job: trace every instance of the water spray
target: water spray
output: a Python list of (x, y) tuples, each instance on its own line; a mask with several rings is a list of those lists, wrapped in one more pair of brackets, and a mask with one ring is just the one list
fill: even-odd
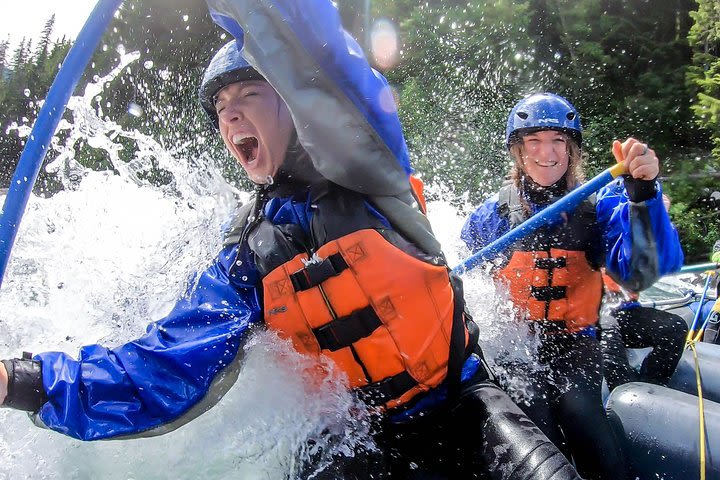
[(8, 192), (0, 217), (0, 286), (4, 276), (19, 225), (49, 145), (61, 119), (71, 95), (109, 23), (123, 0), (99, 0), (72, 46), (50, 88), (46, 99), (31, 132), (11, 181)]

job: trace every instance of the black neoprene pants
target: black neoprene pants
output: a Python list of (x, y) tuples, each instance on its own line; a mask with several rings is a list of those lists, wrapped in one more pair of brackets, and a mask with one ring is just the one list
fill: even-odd
[[(675, 314), (657, 309), (642, 307), (628, 309), (615, 312), (616, 326), (604, 327), (601, 331), (601, 339), (606, 382), (610, 390), (624, 383), (638, 381), (666, 385), (674, 372), (681, 357), (688, 328), (683, 318)], [(641, 348), (652, 347), (652, 351), (643, 361), (639, 376), (629, 365), (625, 351), (625, 348)]]
[(510, 399), (505, 392), (486, 379), (465, 387), (459, 398), (447, 407), (401, 425), (382, 422), (375, 437), (379, 449), (375, 452), (361, 452), (353, 458), (340, 458), (325, 471), (312, 477), (318, 479), (423, 479), (444, 480), (467, 479), (520, 480), (580, 480), (574, 468), (563, 455)]
[(592, 337), (561, 333), (544, 334), (539, 354), (540, 362), (548, 368), (535, 374), (531, 380), (534, 393), (527, 404), (521, 404), (522, 409), (565, 454), (572, 457), (581, 476), (588, 479), (621, 480), (626, 478), (626, 466), (620, 443), (606, 415), (602, 402), (602, 360), (599, 341)]

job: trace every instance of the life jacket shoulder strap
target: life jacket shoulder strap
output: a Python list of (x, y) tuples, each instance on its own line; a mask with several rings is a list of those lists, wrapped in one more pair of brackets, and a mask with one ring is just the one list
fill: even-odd
[(499, 190), (497, 208), (499, 214), (507, 219), (512, 227), (523, 223), (528, 217), (522, 202), (519, 191), (515, 185), (511, 184), (506, 184)]
[(255, 198), (240, 207), (236, 213), (224, 235), (223, 243), (223, 247), (234, 245), (240, 242), (241, 239), (249, 218), (254, 208), (255, 202)]
[[(506, 184), (499, 190), (498, 195), (497, 211), (503, 217), (507, 218), (510, 224), (511, 228), (519, 225), (529, 218), (521, 198), (520, 193), (516, 186), (512, 184)], [(595, 215), (597, 200), (597, 196), (593, 193), (577, 207), (577, 212), (582, 215)]]

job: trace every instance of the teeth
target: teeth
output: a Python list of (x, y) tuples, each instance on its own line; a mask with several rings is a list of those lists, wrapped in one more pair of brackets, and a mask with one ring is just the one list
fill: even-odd
[(253, 136), (251, 135), (241, 134), (237, 134), (232, 137), (232, 142), (237, 145), (241, 144), (243, 141), (249, 138), (253, 138)]

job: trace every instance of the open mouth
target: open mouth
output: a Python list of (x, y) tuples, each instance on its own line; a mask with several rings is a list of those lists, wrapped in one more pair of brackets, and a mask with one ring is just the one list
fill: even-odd
[(233, 136), (232, 140), (244, 158), (249, 163), (251, 163), (257, 159), (259, 143), (257, 137), (242, 134), (238, 134)]

